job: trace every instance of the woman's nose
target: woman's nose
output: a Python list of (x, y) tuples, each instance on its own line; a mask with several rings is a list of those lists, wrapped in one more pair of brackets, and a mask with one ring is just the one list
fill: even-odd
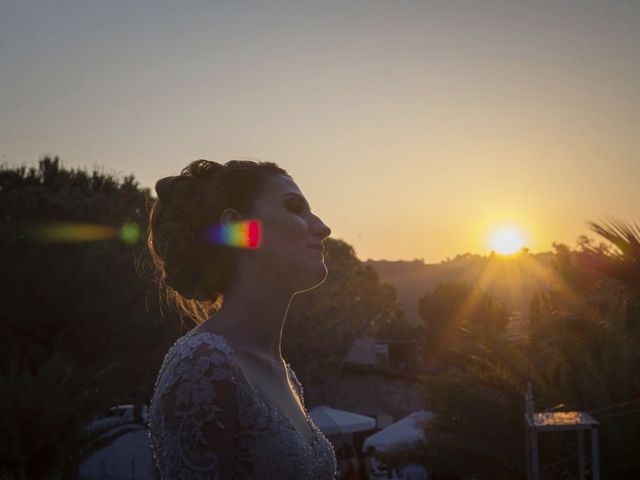
[(317, 236), (323, 239), (329, 237), (331, 233), (331, 229), (317, 216), (312, 228), (312, 233)]

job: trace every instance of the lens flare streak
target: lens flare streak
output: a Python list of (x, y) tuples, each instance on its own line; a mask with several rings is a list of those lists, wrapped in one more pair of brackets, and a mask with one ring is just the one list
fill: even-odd
[(66, 243), (75, 243), (104, 240), (119, 239), (127, 243), (132, 244), (137, 242), (140, 236), (140, 230), (137, 224), (133, 223), (126, 223), (120, 228), (108, 225), (97, 224), (62, 222), (53, 222), (32, 226), (26, 230), (27, 235), (30, 239), (38, 241)]
[(262, 226), (260, 221), (256, 220), (249, 220), (226, 225), (216, 225), (208, 227), (206, 233), (207, 239), (210, 243), (229, 246), (239, 248), (246, 248), (253, 249), (260, 248), (262, 233)]

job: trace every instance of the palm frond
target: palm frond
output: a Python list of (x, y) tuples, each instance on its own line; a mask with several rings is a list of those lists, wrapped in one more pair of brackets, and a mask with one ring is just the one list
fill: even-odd
[(634, 224), (618, 218), (603, 219), (600, 223), (592, 222), (588, 222), (592, 230), (613, 244), (617, 247), (621, 256), (628, 261), (633, 261), (640, 264), (640, 225)]
[(600, 260), (595, 268), (621, 284), (627, 292), (627, 299), (636, 306), (640, 305), (640, 225), (631, 223), (620, 219), (604, 220), (600, 223), (589, 222), (591, 229), (614, 245), (618, 251), (611, 255), (600, 256)]

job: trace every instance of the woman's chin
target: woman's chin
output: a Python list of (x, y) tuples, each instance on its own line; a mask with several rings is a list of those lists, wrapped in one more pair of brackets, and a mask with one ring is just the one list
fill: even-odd
[(311, 272), (309, 274), (304, 280), (300, 282), (297, 291), (298, 293), (311, 290), (317, 287), (323, 283), (327, 279), (328, 271), (326, 265), (322, 262)]

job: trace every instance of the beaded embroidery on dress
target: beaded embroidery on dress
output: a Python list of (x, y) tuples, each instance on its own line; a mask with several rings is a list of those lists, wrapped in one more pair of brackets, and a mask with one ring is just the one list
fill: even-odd
[(250, 479), (334, 480), (336, 473), (336, 460), (333, 448), (311, 419), (304, 406), (303, 389), (290, 365), (286, 364), (290, 382), (294, 387), (314, 435), (310, 444), (276, 408), (263, 400), (257, 390), (250, 385), (233, 359), (233, 351), (226, 338), (210, 332), (196, 333), (192, 330), (176, 342), (167, 353), (159, 372), (150, 406), (149, 429), (152, 450), (161, 480)]

